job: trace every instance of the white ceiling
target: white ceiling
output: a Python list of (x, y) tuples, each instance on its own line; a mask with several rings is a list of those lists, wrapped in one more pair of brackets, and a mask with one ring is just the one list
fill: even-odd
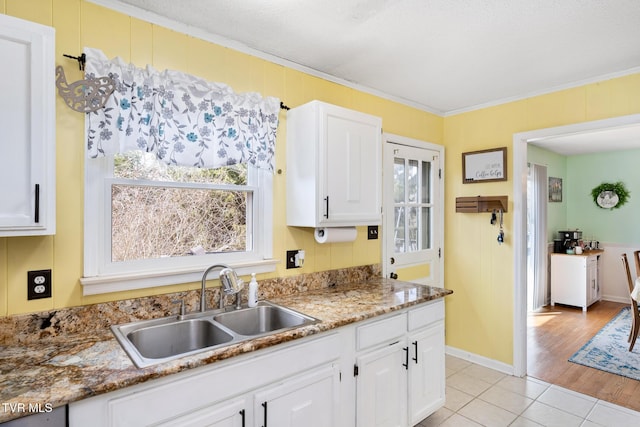
[[(640, 0), (185, 0), (89, 0), (103, 5), (291, 67), (444, 116), (640, 71)], [(567, 155), (636, 148), (640, 147), (640, 126), (628, 126), (624, 128), (551, 138), (534, 142), (539, 146)]]
[(157, 17), (189, 26), (191, 30), (212, 35), (224, 44), (340, 82), (444, 116), (611, 77), (640, 71), (640, 0), (270, 0), (90, 0), (108, 7), (123, 8), (128, 12), (143, 10), (147, 17)]
[(640, 148), (640, 125), (635, 125), (623, 126), (594, 131), (551, 137), (535, 141), (530, 143), (545, 149), (567, 156), (583, 154), (589, 154), (601, 152), (620, 151)]

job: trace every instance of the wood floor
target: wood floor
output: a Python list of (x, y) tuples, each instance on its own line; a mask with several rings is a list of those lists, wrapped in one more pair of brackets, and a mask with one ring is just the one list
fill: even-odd
[(601, 301), (591, 306), (586, 314), (579, 308), (560, 306), (546, 307), (535, 313), (530, 313), (528, 317), (527, 339), (528, 375), (559, 386), (635, 410), (640, 412), (640, 381), (631, 379), (569, 362), (567, 360), (591, 338), (627, 304)]

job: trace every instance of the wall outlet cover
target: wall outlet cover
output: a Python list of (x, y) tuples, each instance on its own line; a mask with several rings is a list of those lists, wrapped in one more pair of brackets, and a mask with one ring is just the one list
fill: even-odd
[(51, 274), (51, 270), (46, 270), (28, 271), (28, 292), (27, 294), (28, 300), (47, 298), (51, 298), (52, 294)]
[(368, 226), (368, 238), (369, 240), (378, 239), (378, 227), (377, 225), (375, 226)]

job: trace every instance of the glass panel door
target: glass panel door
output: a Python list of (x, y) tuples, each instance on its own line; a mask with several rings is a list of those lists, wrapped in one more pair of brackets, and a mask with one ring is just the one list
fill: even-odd
[(413, 280), (417, 278), (426, 281), (433, 279), (437, 262), (440, 231), (433, 231), (439, 224), (435, 214), (439, 197), (439, 182), (438, 178), (439, 164), (439, 151), (403, 145), (388, 141), (385, 148), (385, 170), (392, 170), (393, 174), (385, 174), (385, 189), (389, 189), (385, 198), (385, 227), (391, 231), (391, 235), (385, 234), (385, 253), (389, 276), (403, 280)]

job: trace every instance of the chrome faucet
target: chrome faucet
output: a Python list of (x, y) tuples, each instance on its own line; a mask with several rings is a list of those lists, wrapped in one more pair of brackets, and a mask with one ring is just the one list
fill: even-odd
[(216, 268), (220, 268), (219, 278), (221, 283), (221, 288), (219, 308), (224, 308), (224, 296), (233, 294), (236, 296), (235, 301), (235, 308), (238, 309), (241, 307), (240, 292), (244, 283), (237, 275), (232, 268), (225, 264), (216, 264), (207, 268), (204, 272), (202, 278), (200, 311), (202, 312), (207, 311), (205, 294), (206, 280), (209, 273)]

